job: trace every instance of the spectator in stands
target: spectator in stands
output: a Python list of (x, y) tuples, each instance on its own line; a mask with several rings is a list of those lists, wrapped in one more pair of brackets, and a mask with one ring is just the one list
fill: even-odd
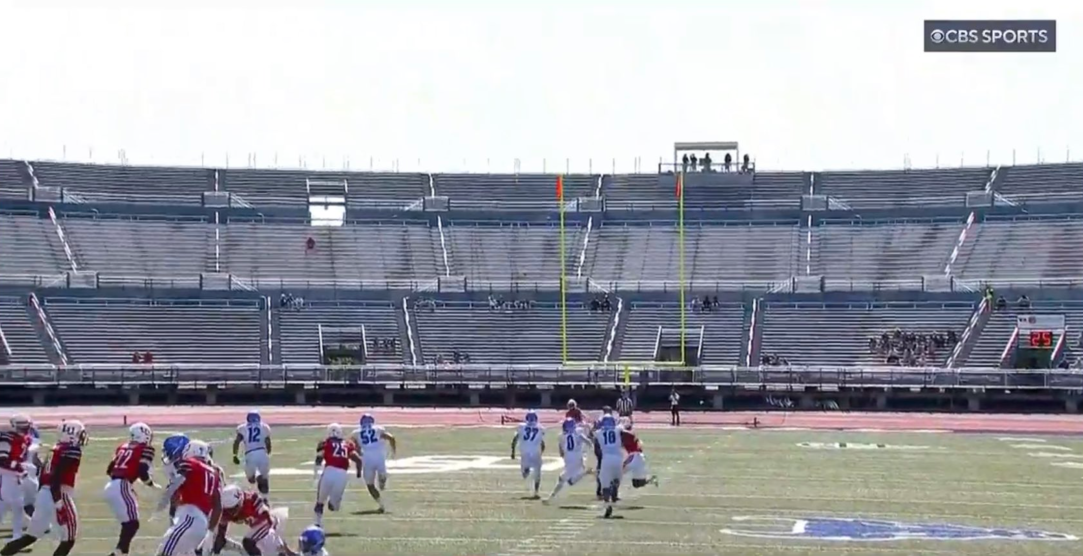
[(717, 295), (715, 295), (712, 299), (712, 306), (714, 307), (718, 307), (719, 305), (719, 299)]
[(312, 251), (316, 248), (316, 242), (311, 236), (306, 239), (306, 255)]
[(743, 158), (741, 169), (741, 173), (748, 173), (750, 170), (750, 156), (746, 153)]
[(138, 351), (134, 351), (132, 354), (131, 359), (131, 363), (135, 364), (139, 364), (142, 360), (141, 355)]
[(589, 304), (589, 308), (591, 312), (598, 312), (601, 308), (601, 304), (597, 298), (593, 298)]
[(682, 159), (682, 172), (687, 173), (689, 164), (689, 158), (688, 154), (685, 154)]
[(1007, 308), (1007, 300), (1002, 296), (998, 296), (996, 302), (996, 308), (998, 311), (1003, 310)]
[(609, 293), (606, 293), (601, 303), (601, 307), (603, 311), (608, 312), (612, 310), (612, 305)]
[(730, 172), (732, 164), (732, 157), (731, 153), (726, 153), (724, 157), (724, 164), (723, 164), (725, 172)]
[(1024, 309), (1029, 309), (1031, 305), (1029, 298), (1026, 294), (1020, 296), (1017, 302), (1019, 308)]
[(702, 310), (705, 312), (710, 312), (712, 308), (712, 302), (710, 297), (705, 295), (702, 301)]
[(702, 170), (704, 172), (712, 172), (712, 160), (709, 152), (706, 152), (701, 160)]
[(694, 153), (690, 155), (689, 160), (690, 164), (690, 168), (693, 172), (697, 170), (698, 164), (697, 158), (695, 154)]
[(497, 301), (496, 297), (491, 294), (488, 297), (488, 302), (489, 310), (494, 311), (498, 309), (499, 305)]
[(154, 358), (153, 353), (148, 350), (144, 352), (143, 357), (143, 363), (146, 364), (154, 364)]

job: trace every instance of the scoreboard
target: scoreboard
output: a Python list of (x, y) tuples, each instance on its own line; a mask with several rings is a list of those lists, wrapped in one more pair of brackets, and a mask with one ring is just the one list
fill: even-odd
[(1050, 368), (1055, 348), (1059, 339), (1065, 333), (1065, 319), (1063, 315), (1049, 315), (1021, 314), (1017, 317), (1017, 339), (1015, 345), (1015, 368)]

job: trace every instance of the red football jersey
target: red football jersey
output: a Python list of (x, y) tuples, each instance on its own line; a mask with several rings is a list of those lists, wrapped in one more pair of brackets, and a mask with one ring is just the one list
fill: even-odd
[(221, 480), (218, 470), (206, 463), (194, 458), (186, 458), (175, 464), (178, 475), (182, 476), (186, 479), (176, 493), (177, 506), (193, 505), (209, 517), (214, 509), (214, 500), (221, 487)]
[(0, 460), (6, 460), (7, 464), (3, 469), (19, 472), (23, 472), (23, 462), (32, 440), (30, 434), (22, 434), (13, 430), (7, 430), (0, 433)]
[(110, 478), (115, 479), (120, 479), (134, 482), (141, 477), (140, 468), (142, 463), (152, 466), (155, 453), (153, 446), (134, 442), (127, 442), (117, 447), (112, 461), (110, 465)]
[(260, 524), (271, 520), (271, 516), (267, 505), (260, 497), (258, 493), (252, 492), (245, 492), (239, 505), (223, 513), (223, 520), (235, 523), (243, 523), (251, 527), (255, 527)]
[(574, 419), (576, 423), (582, 423), (584, 418), (581, 410), (577, 407), (566, 410), (565, 419), (569, 418)]
[(49, 457), (44, 463), (40, 473), (40, 488), (49, 488), (52, 480), (52, 475), (56, 470), (61, 459), (67, 459), (68, 463), (59, 478), (61, 486), (74, 488), (76, 479), (80, 467), (82, 454), (80, 445), (69, 443), (59, 443), (54, 446)]
[(630, 454), (640, 452), (642, 451), (639, 441), (635, 433), (625, 430), (621, 430), (621, 443), (624, 450)]
[(333, 467), (348, 470), (350, 463), (350, 457), (355, 451), (355, 445), (342, 439), (328, 438), (317, 445), (317, 454), (323, 457), (326, 467)]

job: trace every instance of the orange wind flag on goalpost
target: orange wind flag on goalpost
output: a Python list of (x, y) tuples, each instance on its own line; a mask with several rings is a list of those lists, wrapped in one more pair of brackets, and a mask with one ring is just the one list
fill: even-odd
[(558, 174), (556, 184), (556, 195), (558, 200), (563, 200), (563, 176)]
[(676, 190), (675, 192), (676, 198), (680, 199), (682, 194), (683, 184), (683, 173), (676, 173)]

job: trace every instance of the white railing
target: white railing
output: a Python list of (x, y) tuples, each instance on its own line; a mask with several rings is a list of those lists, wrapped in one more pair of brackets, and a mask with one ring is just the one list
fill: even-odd
[(948, 388), (1001, 387), (1013, 389), (1083, 389), (1083, 373), (1079, 370), (1008, 370), (989, 368), (845, 367), (829, 366), (750, 367), (709, 365), (683, 369), (659, 365), (600, 363), (592, 366), (536, 365), (409, 365), (377, 364), (354, 366), (290, 365), (204, 365), (132, 364), (34, 365), (0, 367), (0, 383), (19, 385), (50, 383), (237, 383), (244, 384), (263, 381), (306, 383), (352, 379), (370, 383), (419, 384), (507, 383), (542, 384), (561, 382), (580, 384), (622, 382), (626, 367), (635, 381), (640, 381), (640, 371), (667, 371), (676, 378), (649, 377), (650, 383), (673, 382), (697, 385), (726, 384), (773, 385), (799, 390), (819, 384), (855, 387), (939, 387)]
[(442, 258), (445, 272), (445, 276), (451, 276), (448, 251), (446, 246), (446, 242), (444, 228), (442, 224), (442, 217), (438, 215), (437, 218), (438, 229), (442, 254)]
[(623, 308), (623, 299), (617, 296), (617, 306), (611, 326), (606, 344), (605, 353), (603, 361), (607, 362), (611, 359), (618, 334)]
[(414, 366), (418, 364), (418, 353), (411, 323), (409, 305), (407, 297), (403, 297), (401, 302), (402, 304), (402, 310), (404, 315), (411, 358), (411, 362)]
[(593, 225), (593, 216), (588, 218), (588, 220), (582, 246), (579, 254), (576, 275), (577, 278), (581, 278), (584, 266)]
[(9, 360), (13, 357), (13, 353), (10, 347), (10, 345), (3, 331), (3, 327), (0, 327), (0, 350), (2, 350), (8, 360)]
[(957, 259), (966, 240), (968, 234), (976, 219), (976, 213), (971, 211), (958, 237), (955, 245), (944, 268), (944, 276), (950, 276), (952, 268)]
[(56, 217), (54, 209), (50, 206), (48, 209), (48, 214), (63, 248), (66, 257), (73, 272), (78, 272), (78, 266), (76, 259), (70, 246), (66, 239), (63, 229)]
[(973, 333), (982, 316), (989, 307), (988, 298), (983, 296), (981, 301), (978, 306), (972, 314), (967, 326), (960, 338), (953, 348), (951, 355), (946, 363), (946, 367), (950, 368), (954, 368), (957, 360), (968, 340)]
[(752, 303), (750, 324), (749, 329), (749, 336), (746, 347), (746, 353), (744, 362), (746, 366), (751, 366), (753, 353), (755, 345), (755, 335), (758, 322), (757, 315), (762, 299), (760, 298), (754, 298)]
[(69, 361), (64, 349), (59, 340), (49, 320), (48, 316), (43, 310), (36, 294), (31, 293), (29, 297), (31, 304), (34, 309), (39, 320), (60, 360), (63, 365), (68, 365)]

